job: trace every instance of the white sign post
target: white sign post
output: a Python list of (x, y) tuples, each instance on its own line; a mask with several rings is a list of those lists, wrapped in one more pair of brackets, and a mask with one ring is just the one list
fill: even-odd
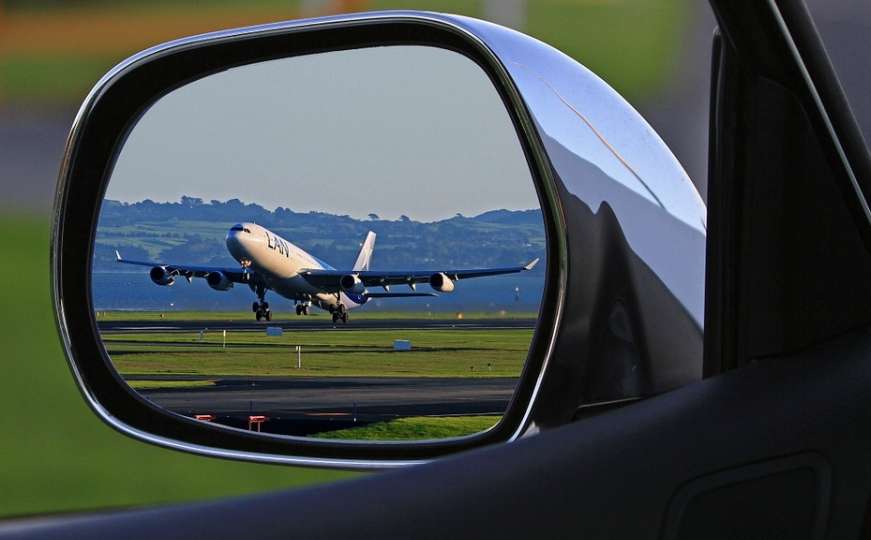
[(297, 345), (296, 347), (297, 359), (297, 369), (301, 369), (301, 345)]
[(226, 349), (226, 341), (227, 331), (225, 328), (222, 333), (223, 337), (222, 344), (222, 349)]

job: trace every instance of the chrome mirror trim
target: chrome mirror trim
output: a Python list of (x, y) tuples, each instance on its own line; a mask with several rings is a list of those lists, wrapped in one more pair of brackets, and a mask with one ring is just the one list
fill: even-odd
[[(76, 116), (63, 157), (55, 206), (51, 257), (53, 298), (59, 333), (73, 373), (88, 404), (101, 419), (127, 435), (162, 446), (212, 456), (273, 463), (358, 469), (379, 469), (422, 463), (428, 459), (357, 459), (312, 457), (223, 449), (156, 435), (131, 426), (111, 413), (100, 402), (80, 372), (66, 315), (61, 285), (63, 250), (64, 211), (70, 191), (69, 181), (75, 153), (87, 120), (103, 93), (129, 70), (158, 58), (205, 45), (330, 28), (349, 28), (384, 22), (415, 23), (449, 30), (481, 49), (504, 78), (523, 110), (520, 117), (536, 155), (530, 157), (540, 169), (542, 196), (551, 207), (554, 231), (549, 240), (549, 264), (556, 268), (555, 295), (548, 334), (541, 338), (546, 345), (524, 414), (508, 442), (569, 420), (579, 401), (585, 399), (575, 377), (586, 369), (588, 358), (578, 356), (578, 344), (589, 337), (589, 330), (578, 325), (588, 324), (592, 308), (582, 290), (597, 284), (584, 274), (585, 267), (576, 260), (573, 273), (571, 255), (587, 255), (590, 231), (575, 231), (569, 218), (579, 208), (595, 217), (606, 207), (629, 249), (626, 256), (651, 273), (653, 282), (670, 304), (669, 317), (677, 317), (688, 329), (690, 342), (699, 344), (698, 377), (701, 373), (701, 338), (704, 304), (705, 207), (686, 174), (660, 138), (629, 104), (597, 76), (564, 54), (524, 34), (476, 19), (425, 12), (389, 11), (291, 21), (210, 33), (176, 40), (140, 52), (111, 69), (91, 91)], [(669, 373), (654, 385), (657, 391), (691, 379), (697, 375), (693, 369)], [(682, 246), (663, 245), (672, 238), (679, 230)], [(575, 381), (566, 388), (556, 389), (567, 375)], [(646, 348), (653, 337), (642, 335), (639, 346)], [(686, 354), (695, 351), (691, 343)]]

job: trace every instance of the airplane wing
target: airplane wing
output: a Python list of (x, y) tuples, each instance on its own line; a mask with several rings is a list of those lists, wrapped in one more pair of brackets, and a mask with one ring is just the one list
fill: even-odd
[(399, 271), (376, 271), (366, 270), (362, 271), (344, 270), (324, 270), (320, 269), (302, 270), (299, 274), (312, 285), (330, 291), (337, 291), (340, 287), (339, 281), (345, 275), (356, 275), (366, 287), (398, 285), (413, 285), (421, 283), (427, 283), (434, 274), (442, 273), (453, 281), (472, 278), (522, 272), (530, 270), (538, 263), (539, 259), (537, 258), (524, 265), (509, 267), (455, 270), (421, 270)]
[(167, 264), (155, 262), (127, 260), (123, 258), (116, 249), (115, 254), (117, 263), (151, 267), (163, 267), (169, 276), (177, 276), (186, 278), (189, 282), (193, 277), (205, 278), (211, 273), (218, 272), (223, 273), (231, 282), (238, 283), (246, 283), (253, 278), (254, 273), (250, 271), (244, 273), (239, 267), (233, 268), (189, 265), (181, 265)]

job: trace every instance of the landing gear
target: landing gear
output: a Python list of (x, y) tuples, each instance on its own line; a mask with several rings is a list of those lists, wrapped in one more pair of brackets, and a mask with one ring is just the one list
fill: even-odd
[(332, 312), (332, 321), (335, 325), (340, 319), (345, 325), (348, 320), (348, 315), (346, 307), (340, 303)]
[(267, 321), (272, 321), (272, 313), (267, 302), (265, 302), (265, 293), (266, 291), (264, 287), (258, 286), (256, 289), (256, 293), (258, 297), (258, 301), (252, 304), (252, 310), (255, 314), (256, 319), (258, 322), (264, 319)]
[(256, 320), (260, 321), (264, 319), (267, 321), (272, 321), (272, 313), (267, 302), (259, 302), (254, 304), (254, 309)]
[(309, 313), (308, 306), (307, 304), (297, 304), (296, 307), (296, 313), (298, 316), (302, 315), (306, 315), (306, 317)]

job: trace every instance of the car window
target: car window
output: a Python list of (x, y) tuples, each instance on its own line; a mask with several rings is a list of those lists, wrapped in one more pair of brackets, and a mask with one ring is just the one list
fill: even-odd
[(867, 38), (871, 29), (871, 3), (852, 0), (807, 0), (807, 5), (830, 59), (866, 142), (871, 140), (871, 63), (867, 47)]

